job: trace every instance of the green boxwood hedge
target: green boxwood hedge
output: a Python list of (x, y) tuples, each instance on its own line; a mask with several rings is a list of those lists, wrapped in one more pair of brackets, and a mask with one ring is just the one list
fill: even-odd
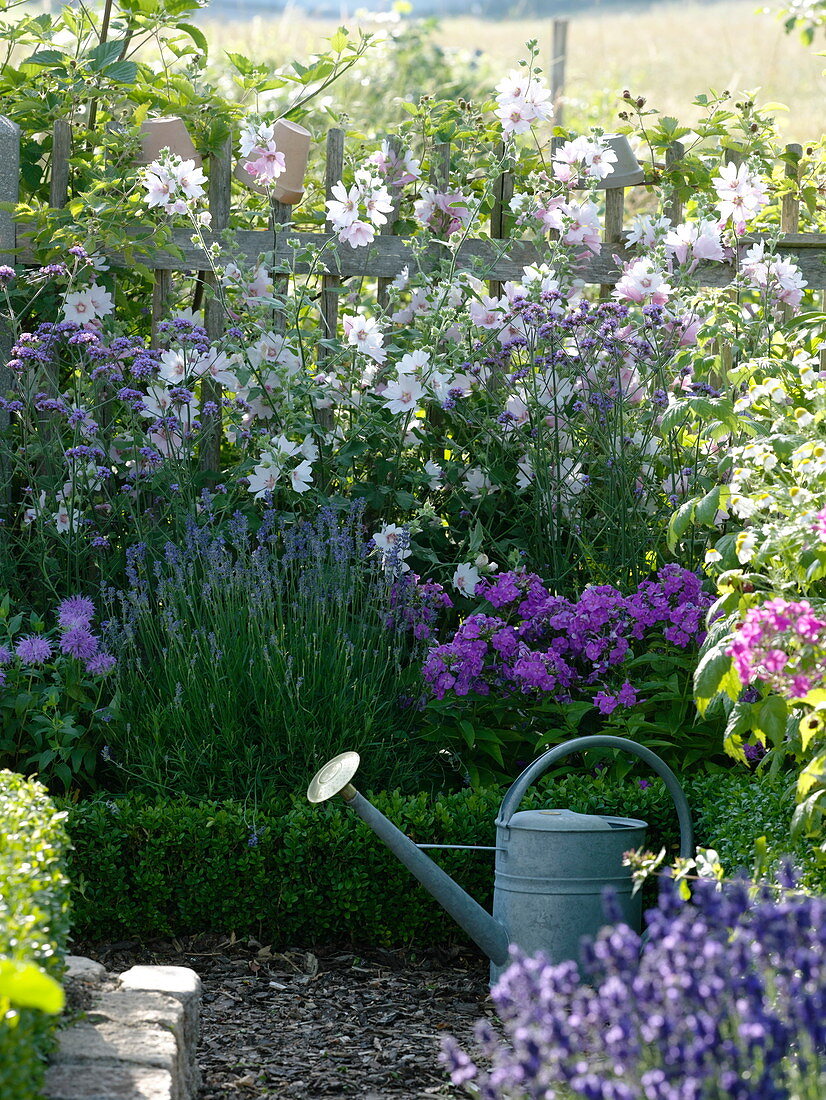
[[(239, 803), (196, 803), (131, 795), (70, 806), (68, 826), (73, 845), (70, 870), (76, 935), (91, 938), (155, 937), (211, 931), (246, 933), (279, 945), (348, 941), (353, 944), (395, 946), (464, 940), (462, 932), (367, 827), (340, 800), (314, 807), (299, 797), (278, 799), (254, 809)], [(787, 851), (792, 802), (785, 784), (733, 772), (686, 780), (685, 788), (697, 822), (697, 843), (719, 849), (729, 869), (751, 864), (753, 837), (764, 833), (775, 851)], [(492, 844), (499, 793), (466, 791), (438, 796), (383, 793), (370, 796), (375, 805), (416, 842)], [(620, 783), (572, 775), (528, 794), (523, 806), (557, 805), (580, 811), (641, 817), (649, 822), (648, 845), (656, 850), (664, 843), (676, 848), (678, 830), (671, 799), (658, 779), (644, 790), (633, 779)], [(483, 905), (492, 903), (493, 853), (435, 852), (435, 859)]]
[[(41, 785), (4, 770), (0, 774), (0, 958), (20, 963), (35, 963), (59, 980), (63, 972), (69, 925), (69, 885), (64, 871), (68, 838), (64, 826), (65, 813), (59, 813)], [(33, 1100), (40, 1097), (46, 1058), (51, 1047), (57, 1018), (35, 1010), (6, 1005), (0, 1015), (0, 1100)]]

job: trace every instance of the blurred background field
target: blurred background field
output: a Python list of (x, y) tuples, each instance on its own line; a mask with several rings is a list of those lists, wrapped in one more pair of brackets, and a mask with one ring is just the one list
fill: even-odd
[[(823, 56), (785, 33), (781, 22), (772, 12), (758, 9), (754, 0), (725, 0), (713, 3), (695, 3), (662, 3), (642, 8), (633, 5), (589, 6), (580, 14), (569, 14), (566, 90), (566, 125), (597, 124), (609, 127), (616, 121), (617, 95), (624, 87), (647, 98), (650, 105), (689, 124), (693, 118), (691, 104), (698, 92), (727, 89), (735, 93), (756, 92), (761, 103), (783, 104), (789, 110), (775, 109), (779, 131), (784, 140), (814, 141), (826, 131)], [(280, 65), (318, 50), (339, 24), (393, 35), (417, 16), (416, 6), (395, 25), (390, 15), (349, 14), (343, 8), (340, 17), (307, 18), (296, 5), (270, 17), (239, 18), (231, 5), (204, 10), (198, 21), (210, 41), (212, 61), (218, 64), (224, 51), (243, 53), (256, 62)], [(546, 70), (551, 66), (552, 16), (492, 19), (469, 16), (442, 18), (426, 38), (441, 54), (433, 57), (433, 77), (439, 79), (446, 65), (458, 78), (463, 70), (472, 70), (472, 83), (487, 90), (525, 54), (524, 42), (534, 38), (539, 41)], [(391, 88), (385, 87), (386, 96), (411, 96), (444, 91), (428, 82), (428, 71), (418, 62), (408, 72), (400, 71), (404, 58), (397, 53)], [(364, 88), (389, 76), (382, 65), (372, 68), (369, 62), (360, 67), (358, 78)]]

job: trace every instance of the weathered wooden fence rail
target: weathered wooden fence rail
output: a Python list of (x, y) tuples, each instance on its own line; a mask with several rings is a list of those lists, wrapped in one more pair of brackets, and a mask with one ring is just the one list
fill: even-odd
[[(329, 334), (335, 330), (340, 280), (357, 277), (379, 279), (380, 298), (385, 298), (387, 285), (407, 265), (434, 270), (444, 256), (444, 248), (436, 244), (415, 253), (411, 242), (393, 234), (389, 224), (370, 246), (356, 249), (335, 243), (335, 235), (328, 232), (298, 232), (290, 226), (292, 208), (274, 202), (268, 230), (236, 229), (233, 236), (235, 256), (254, 266), (264, 253), (275, 277), (308, 273), (310, 266), (298, 257), (309, 249), (320, 258), (313, 267), (324, 275), (321, 311)], [(506, 211), (513, 184), (507, 174), (494, 182), (494, 205), (487, 239), (467, 239), (458, 250), (455, 263), (460, 270), (480, 270), (493, 285), (521, 276), (523, 266), (548, 260), (548, 252), (536, 244), (507, 235)], [(621, 264), (635, 254), (625, 243), (624, 188), (606, 188), (605, 244), (600, 255), (593, 256), (579, 273), (586, 283), (609, 289), (620, 277)], [(826, 290), (826, 234), (798, 233), (799, 205), (793, 194), (784, 198), (778, 252), (798, 264), (810, 288)], [(159, 317), (169, 289), (169, 273), (200, 271), (209, 282), (212, 263), (204, 249), (193, 244), (191, 228), (175, 228), (170, 239), (180, 255), (159, 249), (141, 258), (157, 274), (153, 313)], [(203, 235), (208, 249), (232, 223), (230, 204), (233, 165), (229, 141), (208, 159), (209, 199), (213, 230)], [(17, 194), (20, 134), (16, 127), (0, 117), (0, 199), (13, 202)], [(58, 207), (68, 200), (70, 137), (68, 124), (56, 122), (51, 169), (51, 202)], [(26, 224), (0, 212), (0, 253), (25, 264), (36, 261)], [(326, 197), (343, 174), (344, 133), (335, 129), (328, 132), (326, 152)], [(723, 287), (735, 277), (733, 264), (701, 263), (695, 273), (700, 286)], [(446, 189), (451, 147), (443, 145), (434, 152), (431, 184)], [(115, 267), (128, 265), (127, 248), (108, 250), (105, 257)], [(124, 240), (146, 233), (146, 226), (124, 226)], [(208, 328), (219, 325), (218, 311), (208, 309)], [(675, 220), (682, 214), (678, 203), (669, 212)], [(677, 144), (669, 159), (680, 156)], [(789, 146), (790, 151), (800, 152), (800, 146)]]

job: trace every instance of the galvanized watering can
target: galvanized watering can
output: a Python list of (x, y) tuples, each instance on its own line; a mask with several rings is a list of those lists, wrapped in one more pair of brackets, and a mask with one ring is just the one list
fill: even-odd
[[(542, 951), (554, 962), (578, 958), (581, 936), (594, 936), (604, 923), (602, 890), (613, 886), (623, 919), (639, 931), (641, 919), (641, 898), (632, 896), (631, 871), (621, 865), (623, 852), (643, 845), (647, 823), (639, 819), (581, 814), (565, 809), (516, 811), (529, 785), (557, 760), (572, 753), (600, 747), (623, 749), (638, 756), (662, 777), (675, 804), (681, 832), (680, 855), (687, 858), (694, 853), (689, 805), (673, 771), (650, 750), (622, 737), (593, 735), (567, 742), (544, 753), (520, 774), (503, 798), (496, 821), (496, 847), (453, 845), (417, 845), (401, 832), (350, 784), (361, 760), (355, 752), (342, 753), (325, 765), (313, 779), (306, 794), (311, 803), (321, 803), (339, 793), (490, 958), (492, 983), (508, 965), (510, 944), (517, 945), (529, 955)], [(493, 914), (489, 914), (421, 850), (440, 847), (496, 851)]]

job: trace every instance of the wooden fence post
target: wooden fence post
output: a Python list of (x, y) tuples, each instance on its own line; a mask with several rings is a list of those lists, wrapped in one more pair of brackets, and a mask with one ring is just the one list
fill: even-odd
[[(342, 283), (338, 276), (324, 274), (322, 278), (320, 306), (321, 310), (322, 332), (323, 339), (333, 339), (337, 331), (339, 308), (339, 291)], [(342, 179), (344, 158), (344, 130), (340, 128), (331, 128), (327, 133), (325, 176), (325, 196), (327, 200), (333, 199), (333, 188)], [(331, 410), (323, 407), (316, 412), (319, 425), (326, 430), (331, 430), (334, 422)], [(320, 344), (318, 351), (317, 363), (319, 370), (323, 370), (327, 360), (330, 356), (327, 348)]]
[[(5, 116), (0, 116), (0, 201), (16, 203), (19, 197), (20, 148), (20, 127)], [(16, 233), (13, 213), (0, 210), (0, 265), (13, 266), (15, 261)], [(14, 340), (11, 326), (0, 318), (0, 395), (4, 395), (11, 387), (12, 379), (11, 372), (7, 366)], [(11, 492), (11, 468), (4, 461), (0, 468), (0, 506), (9, 504)], [(0, 432), (10, 426), (10, 413), (0, 408)]]
[[(492, 239), (498, 240), (506, 239), (508, 235), (507, 228), (507, 214), (514, 187), (513, 178), (511, 172), (502, 172), (494, 182), (493, 191), (493, 205), (490, 218), (490, 235)], [(488, 287), (489, 295), (493, 297), (499, 297), (502, 293), (502, 282), (491, 280)], [(504, 157), (504, 142), (499, 145), (499, 156)]]
[[(605, 244), (614, 244), (622, 241), (624, 212), (624, 188), (606, 188), (605, 193), (605, 216), (603, 240)], [(601, 284), (599, 290), (599, 299), (610, 299), (614, 284)]]
[[(671, 197), (664, 207), (664, 215), (670, 219), (671, 223), (675, 226), (682, 222), (683, 204), (677, 195), (672, 193)], [(684, 145), (678, 141), (673, 141), (666, 150), (666, 169), (670, 168), (684, 157)]]
[(564, 108), (564, 95), (566, 71), (568, 21), (564, 19), (554, 19), (552, 28), (551, 78), (550, 82), (552, 103), (554, 108), (554, 118), (555, 124), (561, 126), (563, 122)]
[[(392, 175), (391, 178), (391, 196), (394, 207), (387, 217), (387, 222), (380, 228), (379, 235), (383, 236), (394, 235), (394, 228), (398, 215), (401, 187), (392, 187)], [(392, 278), (379, 277), (377, 283), (377, 304), (383, 311), (388, 306), (389, 288), (393, 281)], [(402, 146), (400, 140), (397, 136), (391, 136), (387, 142), (392, 160), (397, 160), (401, 153)]]
[[(786, 177), (795, 181), (796, 186), (794, 191), (784, 194), (782, 198), (780, 227), (782, 235), (798, 233), (800, 205), (797, 185), (799, 181), (799, 165), (803, 150), (801, 145), (796, 143), (786, 144), (785, 151), (789, 158), (785, 163), (785, 173)], [(783, 315), (786, 320), (790, 319), (793, 314), (792, 307), (787, 305), (783, 309)]]
[[(229, 225), (232, 175), (232, 137), (228, 135), (217, 151), (210, 156), (208, 198), (212, 232), (217, 235), (223, 232)], [(216, 472), (220, 470), (220, 454), (222, 438), (222, 417), (220, 411), (223, 390), (220, 383), (211, 378), (205, 378), (201, 384), (201, 411), (202, 431), (200, 451), (200, 465), (202, 470)], [(204, 312), (206, 334), (211, 343), (218, 341), (223, 333), (225, 308), (221, 289), (213, 273), (208, 271), (205, 276), (205, 285), (211, 288), (212, 293), (207, 295)], [(214, 403), (219, 411), (210, 415), (205, 414), (206, 403)]]

